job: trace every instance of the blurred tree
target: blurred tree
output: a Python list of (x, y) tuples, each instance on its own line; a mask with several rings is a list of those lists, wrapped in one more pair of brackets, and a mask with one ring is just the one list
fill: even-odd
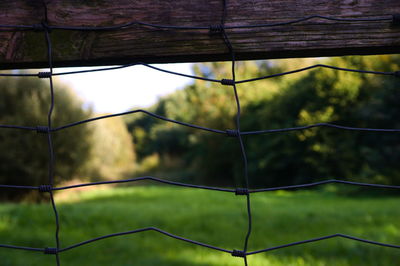
[[(8, 129), (0, 129), (0, 183), (4, 184), (37, 186), (48, 183), (48, 165), (49, 159), (48, 154), (47, 135), (34, 132)], [(2, 78), (0, 84), (0, 124), (31, 126), (47, 125), (47, 117), (50, 101), (48, 81), (31, 78)], [(86, 168), (90, 149), (89, 141), (91, 130), (84, 124), (53, 133), (53, 141), (55, 156), (55, 182), (57, 183), (74, 178)], [(59, 84), (55, 88), (55, 107), (52, 119), (54, 127), (88, 118), (90, 112), (83, 109), (80, 101), (72, 91)], [(7, 189), (1, 189), (0, 198), (17, 200), (24, 198), (38, 199), (42, 196), (35, 191)]]

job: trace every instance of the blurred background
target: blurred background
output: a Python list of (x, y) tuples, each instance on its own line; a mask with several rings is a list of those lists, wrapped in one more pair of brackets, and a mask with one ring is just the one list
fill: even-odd
[[(186, 183), (229, 187), (244, 186), (243, 164), (237, 139), (192, 129), (156, 119), (140, 112), (84, 124), (54, 133), (56, 184), (61, 185), (103, 180), (114, 180), (148, 175)], [(161, 186), (150, 182), (123, 186), (105, 186), (72, 190), (56, 193), (61, 215), (61, 244), (65, 246), (105, 234), (151, 226), (156, 226), (181, 236), (230, 249), (241, 249), (246, 230), (245, 198), (211, 192)], [(295, 127), (325, 122), (354, 127), (385, 128), (400, 128), (400, 79), (395, 77), (353, 73), (320, 68), (287, 76), (237, 85), (242, 107), (242, 131)], [(127, 69), (56, 77), (54, 127), (97, 116), (142, 108), (171, 119), (222, 130), (235, 128), (236, 107), (232, 87), (214, 83), (173, 76), (136, 65)], [(351, 132), (328, 128), (314, 128), (308, 130), (243, 137), (248, 156), (250, 187), (255, 188), (300, 184), (330, 179), (335, 179), (392, 185), (400, 185), (400, 145), (398, 133)], [(329, 185), (310, 190), (262, 193), (253, 196), (254, 232), (250, 240), (252, 250), (335, 233), (345, 233), (363, 238), (400, 245), (400, 225), (399, 192), (392, 190), (357, 188), (340, 185)], [(67, 265), (243, 265), (241, 259), (168, 239), (156, 233), (143, 234), (101, 241), (60, 255)], [(0, 243), (35, 247), (54, 246), (54, 220), (46, 195), (26, 190), (0, 189)], [(400, 259), (398, 250), (334, 239), (250, 257), (250, 265), (396, 265)], [(48, 151), (46, 135), (31, 132), (0, 129), (0, 184), (39, 186), (48, 182)], [(48, 81), (35, 78), (2, 78), (0, 82), (0, 124), (28, 126), (46, 125), (49, 102)], [(400, 71), (400, 55), (382, 55), (376, 56), (293, 59), (237, 62), (237, 80), (273, 74), (319, 63), (341, 67), (377, 71)], [(218, 79), (231, 77), (229, 62), (194, 64), (158, 65), (164, 69)], [(19, 251), (1, 249), (2, 265), (52, 265), (55, 258)], [(84, 252), (94, 254), (89, 263)]]

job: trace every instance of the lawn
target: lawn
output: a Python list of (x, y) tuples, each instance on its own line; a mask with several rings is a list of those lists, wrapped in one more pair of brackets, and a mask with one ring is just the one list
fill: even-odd
[[(126, 187), (89, 190), (57, 195), (57, 203), (59, 211), (61, 228), (60, 235), (62, 247), (107, 234), (154, 226), (174, 234), (227, 249), (242, 249), (247, 225), (245, 209), (245, 197), (226, 193), (183, 188), (150, 186), (148, 187)], [(361, 196), (353, 197), (338, 195), (328, 190), (317, 191), (279, 192), (252, 194), (253, 230), (249, 246), (250, 251), (301, 240), (337, 233), (347, 234), (366, 239), (400, 245), (400, 197), (390, 196)], [(226, 265), (243, 265), (243, 260), (230, 255), (169, 238), (156, 232), (145, 232), (132, 235), (116, 237), (102, 240), (67, 251), (60, 255), (62, 265), (136, 265), (142, 266), (167, 265), (221, 266)], [(249, 256), (249, 265), (286, 265), (361, 265), (365, 266), (388, 265), (400, 265), (400, 251), (396, 249), (374, 246), (345, 239), (336, 238)], [(24, 204), (2, 203), (0, 207), (0, 244), (5, 244), (38, 247), (54, 246), (54, 217), (49, 204)], [(39, 252), (34, 252), (0, 248), (0, 265), (55, 265), (53, 255), (45, 255)]]

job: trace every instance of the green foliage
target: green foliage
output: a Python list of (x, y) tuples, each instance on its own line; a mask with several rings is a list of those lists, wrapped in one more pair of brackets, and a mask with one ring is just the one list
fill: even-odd
[[(6, 129), (1, 129), (0, 134), (0, 183), (4, 184), (36, 186), (48, 183), (48, 151), (47, 134), (39, 134), (35, 132)], [(0, 125), (43, 126), (47, 125), (47, 115), (50, 105), (48, 82), (33, 78), (2, 78), (0, 84)], [(88, 158), (90, 150), (89, 138), (91, 132), (85, 125), (81, 125), (61, 131), (53, 133), (53, 141), (55, 156), (55, 182), (59, 183), (73, 178), (86, 167), (85, 163)], [(54, 127), (81, 120), (89, 117), (89, 111), (82, 110), (82, 104), (71, 91), (58, 84), (55, 88), (55, 106), (52, 119)], [(37, 199), (41, 196), (27, 190), (7, 190), (3, 189), (0, 198), (19, 199), (28, 197), (32, 199)]]
[[(326, 122), (355, 127), (388, 128), (400, 128), (398, 120), (400, 109), (398, 103), (400, 99), (399, 82), (398, 78), (387, 76), (366, 75), (320, 68), (314, 70), (283, 77), (264, 80), (239, 85), (238, 90), (242, 108), (242, 131), (302, 126), (317, 123)], [(397, 133), (375, 133), (340, 131), (328, 128), (315, 128), (309, 130), (286, 133), (244, 137), (246, 149), (249, 157), (249, 174), (252, 186), (288, 185), (333, 178), (390, 184), (398, 184), (400, 180), (400, 170), (397, 165), (400, 154)], [(202, 132), (163, 122), (144, 116), (138, 116), (127, 122), (137, 149), (139, 162), (157, 154), (160, 163), (158, 169), (172, 177), (205, 183), (233, 185), (233, 181), (238, 184), (243, 181), (243, 166), (237, 139)], [(235, 120), (236, 107), (233, 95), (232, 87), (197, 80), (195, 83), (160, 100), (151, 110), (155, 112), (173, 119), (222, 130), (235, 128)], [(350, 57), (323, 59), (279, 60), (237, 63), (237, 80), (246, 79), (293, 69), (316, 63), (329, 64), (340, 67), (381, 71), (397, 71), (400, 67), (400, 56), (370, 56), (368, 57)], [(209, 63), (196, 65), (195, 70), (196, 74), (219, 79), (230, 78), (230, 63)], [(171, 160), (175, 164), (167, 164)], [(152, 168), (152, 173), (158, 173)]]
[[(255, 185), (278, 185), (298, 183), (333, 178), (390, 184), (398, 184), (400, 180), (400, 171), (396, 165), (399, 160), (400, 148), (396, 143), (396, 133), (375, 133), (340, 131), (335, 129), (316, 128), (310, 130), (281, 134), (272, 134), (247, 140), (250, 157), (250, 167), (255, 180)], [(394, 103), (400, 101), (399, 80), (389, 76), (363, 75), (326, 69), (320, 69), (308, 73), (289, 86), (283, 88), (272, 100), (250, 105), (249, 110), (243, 118), (247, 128), (277, 128), (301, 126), (324, 122), (356, 127), (385, 128), (400, 128), (400, 123), (396, 119), (400, 114), (400, 107)], [(328, 63), (336, 66), (381, 71), (393, 71), (400, 68), (400, 56), (380, 56), (378, 57), (357, 57), (325, 59)], [(252, 120), (252, 112), (258, 117)]]
[[(244, 198), (227, 193), (168, 187), (132, 187), (98, 190), (61, 194), (56, 196), (61, 226), (60, 234), (61, 248), (93, 238), (112, 233), (128, 231), (151, 226), (155, 226), (177, 235), (231, 250), (242, 248), (247, 226)], [(349, 234), (362, 238), (399, 245), (400, 227), (399, 197), (376, 197), (350, 198), (323, 191), (292, 192), (261, 193), (252, 195), (253, 229), (249, 244), (249, 251), (256, 250), (306, 239), (337, 233)], [(145, 232), (137, 234), (108, 238), (67, 251), (60, 254), (61, 265), (134, 265), (151, 266), (155, 265), (232, 266), (243, 266), (243, 260), (224, 253), (172, 239), (155, 232)], [(400, 254), (397, 249), (376, 246), (344, 239), (337, 238), (248, 256), (249, 265), (256, 266), (299, 266), (306, 265), (331, 266), (352, 266), (356, 265), (371, 266), (390, 266), (400, 259)], [(0, 237), (3, 244), (18, 245), (41, 248), (54, 246), (54, 216), (50, 206), (46, 204), (1, 204), (0, 209)], [(0, 248), (1, 264), (5, 266), (12, 265), (54, 265), (55, 257), (36, 252)]]

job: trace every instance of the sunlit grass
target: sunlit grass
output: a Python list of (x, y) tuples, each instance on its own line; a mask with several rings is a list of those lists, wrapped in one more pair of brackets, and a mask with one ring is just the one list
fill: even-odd
[[(84, 191), (56, 196), (61, 225), (60, 237), (62, 247), (107, 234), (154, 226), (177, 235), (231, 250), (242, 248), (247, 226), (245, 198), (228, 193), (169, 187), (128, 187)], [(326, 191), (301, 191), (252, 194), (253, 226), (253, 233), (250, 239), (249, 250), (256, 250), (301, 240), (337, 233), (342, 233), (377, 241), (400, 245), (400, 198), (392, 196), (382, 197), (372, 196), (352, 197), (342, 196)], [(62, 265), (187, 265), (204, 266), (243, 265), (243, 260), (226, 253), (222, 253), (169, 238), (155, 232), (147, 232), (137, 234), (106, 239), (61, 253)], [(373, 246), (344, 239), (331, 239), (323, 241), (249, 256), (249, 265), (341, 265), (395, 265), (400, 259), (400, 250)], [(0, 207), (0, 244), (7, 244), (36, 247), (54, 247), (54, 217), (50, 204), (18, 204), (2, 203)], [(53, 256), (33, 252), (5, 249), (0, 249), (1, 265), (55, 265)]]

